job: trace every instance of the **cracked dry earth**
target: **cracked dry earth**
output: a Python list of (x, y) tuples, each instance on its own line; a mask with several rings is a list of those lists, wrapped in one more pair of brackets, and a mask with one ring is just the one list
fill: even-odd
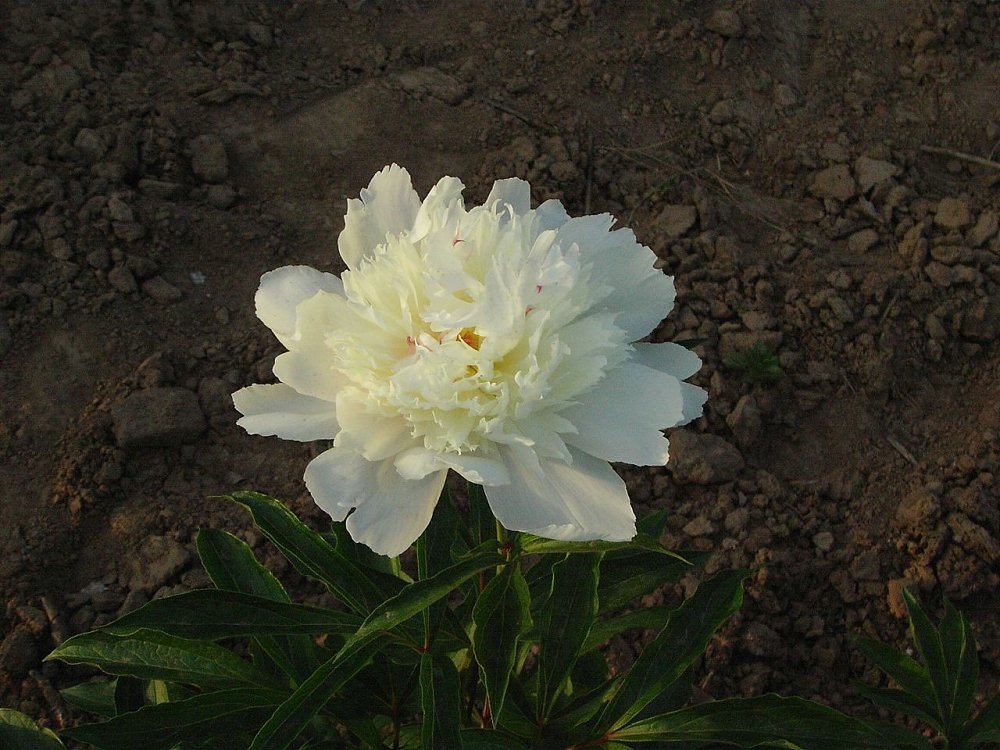
[[(996, 689), (1000, 664), (1000, 351), (1000, 168), (1000, 8), (988, 0), (803, 0), (626, 0), (193, 2), (180, 0), (0, 1), (0, 585), (7, 607), (0, 615), (0, 702), (54, 725), (78, 719), (53, 692), (85, 674), (41, 659), (59, 639), (108, 621), (154, 597), (208, 584), (191, 552), (199, 526), (238, 532), (305, 597), (319, 594), (285, 565), (235, 509), (211, 496), (249, 487), (281, 497), (313, 524), (324, 520), (305, 495), (300, 473), (315, 447), (249, 436), (236, 427), (230, 392), (268, 379), (277, 344), (253, 316), (252, 296), (261, 272), (289, 262), (342, 271), (335, 249), (345, 206), (376, 170), (393, 160), (410, 168), (421, 193), (445, 173), (463, 178), (470, 201), (482, 200), (494, 178), (517, 176), (530, 180), (536, 201), (558, 196), (573, 214), (611, 212), (653, 250), (678, 287), (677, 307), (654, 334), (656, 340), (699, 339), (704, 366), (694, 380), (711, 392), (704, 418), (672, 434), (672, 460), (666, 468), (621, 467), (639, 514), (666, 508), (671, 546), (715, 550), (708, 570), (759, 564), (743, 610), (713, 643), (699, 671), (700, 687), (715, 697), (771, 691), (803, 694), (849, 710), (868, 711), (850, 682), (878, 678), (849, 642), (854, 633), (905, 644), (901, 589), (910, 586), (934, 611), (945, 594), (971, 618), (982, 651), (984, 695)], [(731, 358), (759, 343), (775, 353), (782, 375), (756, 383)], [(643, 643), (639, 637), (610, 644), (613, 660), (626, 663)], [(675, 601), (698, 582), (694, 575), (644, 601)]]

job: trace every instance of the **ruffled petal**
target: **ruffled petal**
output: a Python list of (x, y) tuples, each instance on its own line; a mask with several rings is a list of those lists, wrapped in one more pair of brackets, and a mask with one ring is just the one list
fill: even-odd
[(392, 461), (370, 462), (354, 452), (335, 448), (318, 455), (306, 468), (305, 483), (316, 504), (336, 521), (347, 519), (347, 528), (353, 539), (368, 546), (377, 553), (390, 556), (399, 555), (414, 543), (429, 523), (448, 472), (441, 471), (416, 481), (406, 480), (396, 471)]
[(395, 467), (403, 477), (409, 479), (421, 479), (433, 472), (451, 468), (473, 483), (488, 486), (505, 484), (510, 481), (508, 472), (503, 463), (498, 460), (478, 456), (437, 453), (422, 447), (415, 447), (398, 454), (394, 460)]
[(702, 363), (699, 357), (692, 351), (680, 345), (672, 343), (663, 343), (657, 344), (639, 343), (634, 345), (633, 362), (670, 374), (680, 380), (684, 380), (693, 375), (701, 368)]
[(440, 179), (427, 195), (422, 203), (415, 219), (410, 237), (411, 242), (416, 242), (441, 227), (453, 223), (458, 213), (464, 212), (462, 193), (464, 186), (460, 179), (446, 176)]
[(344, 290), (340, 278), (330, 273), (322, 272), (307, 266), (286, 266), (263, 274), (255, 297), (256, 313), (259, 319), (273, 331), (280, 342), (287, 347), (295, 335), (296, 325), (296, 310), (299, 304), (321, 291), (334, 293), (343, 296)]
[[(668, 457), (668, 443), (659, 431), (687, 421), (681, 382), (671, 375), (631, 362), (627, 362), (613, 370), (596, 386), (583, 396), (580, 403), (562, 411), (561, 415), (577, 427), (577, 433), (564, 435), (564, 440), (570, 445), (606, 460), (625, 462), (637, 465), (665, 465)], [(688, 387), (700, 391), (694, 385)]]
[(355, 391), (348, 390), (339, 394), (336, 403), (341, 431), (338, 435), (336, 445), (361, 454), (367, 461), (379, 461), (393, 456), (413, 445), (416, 441), (411, 435), (410, 427), (402, 416), (384, 416), (374, 413), (357, 397)]
[(420, 198), (413, 189), (410, 174), (403, 167), (393, 164), (375, 174), (367, 189), (361, 191), (361, 199), (349, 199), (344, 229), (338, 239), (338, 247), (341, 257), (350, 269), (356, 268), (363, 257), (371, 254), (375, 247), (385, 242), (387, 234), (400, 235), (411, 230), (420, 207)]
[(530, 211), (530, 186), (528, 182), (518, 178), (508, 178), (495, 181), (491, 191), (483, 205), (487, 208), (492, 208), (499, 203), (501, 207), (508, 206), (515, 216), (522, 216)]
[(500, 450), (511, 477), (511, 484), (484, 488), (493, 513), (506, 528), (526, 532), (553, 539), (580, 541), (599, 539), (611, 541), (631, 540), (636, 534), (635, 519), (624, 483), (607, 462), (574, 450), (572, 465), (556, 460), (538, 460), (529, 449), (511, 447)]
[(274, 436), (303, 442), (322, 439), (332, 439), (339, 429), (335, 408), (333, 403), (301, 394), (289, 386), (280, 383), (271, 385), (252, 385), (235, 392), (232, 397), (235, 407), (244, 416), (236, 422), (250, 434)]

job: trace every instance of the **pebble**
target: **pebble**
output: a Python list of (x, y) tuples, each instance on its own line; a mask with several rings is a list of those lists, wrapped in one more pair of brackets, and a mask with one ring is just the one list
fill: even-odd
[(855, 195), (857, 188), (856, 184), (848, 166), (843, 164), (836, 164), (821, 171), (816, 174), (810, 187), (812, 194), (818, 198), (825, 199), (834, 199), (845, 202)]
[(141, 223), (132, 221), (126, 222), (113, 222), (112, 226), (115, 236), (125, 242), (131, 243), (137, 241), (146, 235), (146, 227)]
[(107, 149), (107, 145), (104, 140), (97, 131), (90, 128), (82, 128), (77, 134), (73, 144), (75, 148), (79, 151), (84, 160), (90, 163), (95, 163), (101, 160)]
[(760, 621), (754, 621), (749, 624), (743, 636), (743, 645), (750, 654), (759, 657), (775, 657), (780, 655), (782, 650), (782, 644), (780, 636), (772, 629)]
[(952, 268), (944, 264), (937, 261), (932, 261), (925, 266), (924, 270), (926, 274), (935, 285), (941, 287), (950, 287), (955, 280), (955, 276)]
[(659, 227), (668, 238), (675, 239), (684, 235), (694, 226), (697, 219), (697, 212), (695, 206), (683, 205), (675, 205), (671, 204), (664, 207), (659, 216), (658, 221)]
[(107, 203), (108, 217), (115, 222), (135, 222), (135, 217), (133, 211), (119, 196), (112, 196)]
[(211, 206), (215, 208), (224, 210), (229, 208), (236, 202), (236, 192), (233, 187), (227, 184), (221, 184), (217, 185), (210, 185), (206, 192), (206, 202)]
[(130, 586), (132, 590), (142, 591), (146, 596), (160, 589), (189, 563), (192, 557), (188, 549), (171, 537), (154, 535), (145, 539), (132, 563), (133, 571)]
[(192, 173), (205, 182), (214, 183), (220, 183), (226, 180), (229, 174), (228, 159), (225, 146), (220, 137), (214, 134), (205, 134), (192, 139), (190, 143)]
[[(991, 210), (986, 210), (980, 216), (974, 227), (969, 230), (966, 236), (966, 240), (972, 248), (980, 247), (995, 235), (1000, 227), (1000, 215), (997, 211)], [(2, 231), (0, 231), (0, 246), (3, 246), (2, 235)]]
[(852, 234), (848, 239), (848, 248), (852, 253), (863, 254), (869, 250), (879, 242), (879, 236), (877, 231), (871, 228), (866, 228)]
[(724, 519), (723, 525), (727, 532), (735, 535), (745, 530), (748, 524), (750, 517), (750, 511), (746, 508), (738, 508), (729, 512)]
[(742, 448), (747, 448), (754, 444), (760, 436), (762, 429), (762, 413), (753, 394), (745, 394), (737, 402), (734, 408), (726, 418), (726, 422), (732, 432), (737, 444)]
[(850, 323), (854, 321), (855, 317), (853, 312), (847, 302), (837, 295), (832, 293), (827, 299), (827, 304), (830, 309), (838, 320), (842, 323)]
[(734, 106), (732, 100), (728, 99), (722, 99), (715, 104), (710, 111), (709, 118), (712, 123), (721, 125), (731, 123), (736, 119)]
[(166, 304), (179, 300), (182, 296), (181, 291), (175, 286), (160, 276), (155, 276), (142, 283), (142, 290), (150, 297), (158, 302)]
[(4, 248), (13, 245), (13, 239), (18, 227), (18, 222), (15, 218), (8, 221), (0, 223), (0, 247)]
[(978, 299), (967, 308), (962, 316), (961, 333), (967, 338), (985, 343), (994, 342), (1000, 335), (1000, 293), (996, 293), (991, 297)]
[(861, 155), (854, 163), (854, 169), (859, 189), (862, 193), (866, 193), (877, 185), (900, 174), (903, 169), (887, 161), (874, 159)]
[(41, 655), (36, 637), (25, 627), (15, 627), (0, 643), (0, 670), (15, 678), (21, 678), (38, 665)]
[(718, 9), (712, 13), (706, 22), (705, 26), (710, 31), (726, 38), (739, 38), (743, 33), (743, 24), (738, 14), (734, 11), (722, 9)]
[(682, 429), (673, 432), (670, 436), (670, 453), (668, 466), (677, 481), (703, 485), (716, 484), (734, 480), (744, 468), (745, 463), (742, 456), (735, 446), (723, 439), (713, 435), (696, 433)]
[(880, 576), (880, 564), (877, 550), (870, 549), (854, 556), (849, 565), (849, 572), (856, 581), (870, 581), (879, 580)]
[(179, 194), (182, 186), (178, 183), (148, 178), (139, 179), (138, 188), (144, 195), (165, 200), (175, 199)]
[(400, 73), (396, 76), (396, 80), (404, 91), (415, 95), (428, 96), (438, 99), (449, 105), (456, 105), (462, 102), (469, 94), (470, 88), (467, 84), (434, 67), (424, 67)]
[(896, 525), (903, 530), (914, 530), (924, 526), (930, 525), (939, 514), (939, 502), (936, 496), (926, 488), (921, 486), (913, 489), (904, 496), (897, 507), (895, 515)]
[(168, 387), (157, 387), (134, 392), (111, 408), (115, 436), (119, 447), (127, 450), (150, 447), (173, 447), (196, 440), (206, 429), (205, 419), (194, 393), (184, 388)]
[(126, 294), (137, 291), (138, 285), (134, 276), (130, 270), (124, 266), (117, 266), (109, 271), (107, 277), (109, 284), (117, 291)]
[(948, 197), (940, 201), (934, 216), (934, 224), (947, 229), (962, 229), (972, 223), (972, 213), (968, 204), (964, 200)]
[(703, 515), (699, 515), (683, 527), (683, 533), (690, 537), (706, 536), (714, 533), (715, 529), (713, 524)]
[(817, 549), (823, 552), (827, 552), (831, 550), (834, 542), (834, 535), (829, 531), (820, 531), (812, 537), (812, 540)]

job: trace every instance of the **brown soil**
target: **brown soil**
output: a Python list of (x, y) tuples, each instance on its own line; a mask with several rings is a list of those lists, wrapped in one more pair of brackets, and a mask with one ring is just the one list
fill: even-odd
[[(55, 639), (106, 621), (154, 596), (206, 583), (189, 553), (199, 526), (239, 531), (280, 567), (242, 514), (213, 496), (247, 487), (288, 499), (300, 514), (321, 523), (300, 482), (311, 448), (243, 434), (227, 394), (248, 383), (266, 381), (278, 346), (252, 313), (259, 274), (288, 262), (341, 271), (335, 247), (346, 203), (380, 167), (394, 160), (410, 169), (422, 194), (444, 173), (463, 178), (470, 201), (481, 200), (496, 177), (530, 179), (536, 200), (560, 197), (574, 214), (610, 211), (654, 250), (679, 287), (678, 305), (655, 335), (660, 341), (698, 338), (705, 365), (695, 380), (711, 392), (706, 414), (677, 441), (671, 468), (623, 470), (639, 512), (667, 508), (670, 544), (719, 550), (710, 569), (762, 563), (744, 609), (706, 659), (701, 685), (714, 697), (777, 690), (855, 708), (851, 679), (874, 677), (847, 637), (861, 632), (904, 643), (900, 588), (911, 585), (933, 609), (945, 593), (972, 618), (984, 657), (983, 688), (995, 690), (1000, 664), (1000, 502), (996, 476), (1000, 451), (1000, 235), (1000, 169), (961, 157), (995, 158), (1000, 150), (1000, 5), (986, 0), (902, 0), (898, 2), (731, 0), (530, 0), (526, 2), (383, 0), (206, 3), (171, 0), (0, 2), (0, 586), (9, 605), (0, 646), (0, 703), (58, 724), (52, 690), (70, 677), (58, 664), (39, 665)], [(754, 384), (727, 357), (760, 341), (777, 353), (783, 376)], [(198, 407), (171, 417), (172, 397)], [(146, 389), (153, 395), (127, 409), (125, 398)]]

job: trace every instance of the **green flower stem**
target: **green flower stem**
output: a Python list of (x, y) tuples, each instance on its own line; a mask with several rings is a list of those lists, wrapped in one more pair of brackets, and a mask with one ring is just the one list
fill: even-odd
[(496, 523), (496, 536), (500, 553), (506, 562), (497, 566), (497, 575), (503, 570), (505, 564), (510, 561), (512, 556), (511, 551), (511, 545), (509, 539), (507, 530), (497, 518)]

